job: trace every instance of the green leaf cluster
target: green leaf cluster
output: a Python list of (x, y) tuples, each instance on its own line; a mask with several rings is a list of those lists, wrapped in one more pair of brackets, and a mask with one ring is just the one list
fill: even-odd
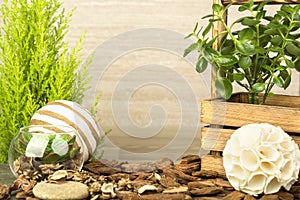
[[(46, 147), (42, 158), (36, 158), (36, 161), (40, 161), (43, 164), (54, 164), (73, 159), (77, 156), (80, 151), (81, 147), (77, 144), (75, 135), (72, 136), (68, 134), (60, 134), (62, 135), (54, 134), (51, 135), (45, 134), (45, 137), (48, 137), (48, 143)], [(18, 157), (22, 155), (25, 155), (27, 146), (31, 139), (33, 135), (29, 132), (22, 132), (22, 133), (14, 142), (14, 144), (15, 156)], [(58, 155), (53, 149), (53, 143), (59, 138), (62, 140), (66, 141), (68, 149), (67, 153), (63, 155)]]
[[(293, 6), (284, 4), (280, 8), (274, 15), (267, 15), (266, 5), (270, 1), (264, 1), (258, 4), (254, 4), (253, 0), (250, 0), (248, 3), (241, 5), (238, 9), (242, 17), (238, 19), (228, 26), (225, 21), (225, 12), (233, 5), (230, 4), (224, 8), (216, 3), (212, 7), (213, 13), (202, 18), (208, 20), (208, 26), (199, 28), (197, 23), (192, 33), (187, 36), (196, 38), (196, 42), (190, 45), (184, 52), (184, 57), (193, 51), (197, 51), (199, 55), (196, 65), (196, 69), (199, 73), (205, 71), (209, 62), (212, 66), (217, 72), (217, 79), (215, 83), (217, 91), (223, 98), (228, 99), (232, 96), (232, 85), (234, 82), (247, 90), (250, 94), (249, 103), (263, 104), (268, 96), (272, 94), (272, 90), (275, 85), (283, 89), (288, 88), (291, 82), (291, 77), (292, 69), (300, 70), (300, 36), (299, 32), (300, 24), (300, 4)], [(221, 23), (225, 29), (213, 38), (208, 35), (214, 22)], [(265, 93), (260, 103), (257, 97), (258, 93)], [(214, 49), (213, 44), (219, 41), (219, 49)]]
[(35, 111), (50, 101), (61, 99), (69, 100), (81, 103), (84, 91), (87, 89), (87, 84), (89, 80), (87, 73), (89, 62), (84, 63), (80, 60), (82, 56), (81, 52), (83, 44), (84, 33), (73, 49), (69, 47), (68, 43), (64, 41), (72, 14), (74, 10), (69, 13), (65, 13), (65, 9), (61, 7), (62, 3), (57, 0), (4, 0), (0, 12), (3, 24), (0, 28), (0, 135), (0, 163), (7, 163), (7, 153), (10, 142), (21, 127), (28, 125), (31, 117)]

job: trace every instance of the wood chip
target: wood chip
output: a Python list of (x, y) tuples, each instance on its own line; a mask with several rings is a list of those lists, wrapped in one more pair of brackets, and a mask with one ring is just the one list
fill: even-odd
[(235, 191), (231, 193), (224, 197), (223, 200), (242, 200), (245, 196), (245, 194), (241, 192), (237, 191)]
[(176, 193), (183, 193), (188, 192), (188, 187), (182, 186), (178, 187), (176, 187), (171, 189), (167, 189), (162, 192), (163, 193), (169, 194)]
[(215, 185), (213, 180), (200, 180), (198, 181), (193, 181), (188, 183), (188, 187), (191, 189), (196, 188), (213, 187), (217, 185)]
[(179, 164), (187, 164), (196, 162), (199, 163), (201, 159), (200, 159), (199, 155), (188, 155), (183, 157), (182, 157)]
[(192, 172), (194, 173), (191, 175), (203, 178), (217, 178), (218, 176), (218, 172), (216, 171), (210, 170), (206, 170), (202, 168), (201, 171)]
[(191, 189), (190, 192), (192, 195), (199, 196), (210, 195), (217, 194), (223, 191), (223, 188), (222, 187), (218, 187), (214, 186), (216, 187), (211, 187), (195, 188)]
[(279, 200), (279, 196), (277, 195), (265, 195), (261, 197), (260, 200)]

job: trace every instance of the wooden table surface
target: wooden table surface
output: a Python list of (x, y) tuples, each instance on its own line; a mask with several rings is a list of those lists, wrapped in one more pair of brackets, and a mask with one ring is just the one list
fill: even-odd
[(12, 174), (10, 169), (9, 166), (9, 165), (4, 164), (0, 164), (0, 185), (3, 184), (7, 184), (9, 187), (15, 179), (14, 175)]

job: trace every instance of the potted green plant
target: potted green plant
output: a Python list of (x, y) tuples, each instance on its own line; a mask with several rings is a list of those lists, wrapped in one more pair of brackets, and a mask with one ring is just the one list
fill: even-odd
[(89, 80), (87, 73), (89, 62), (83, 63), (81, 60), (84, 34), (72, 49), (64, 39), (67, 33), (68, 25), (73, 12), (66, 14), (64, 8), (61, 8), (62, 3), (57, 0), (34, 0), (30, 1), (14, 0), (4, 0), (0, 8), (2, 25), (0, 28), (0, 131), (0, 163), (7, 163), (8, 160), (7, 155), (10, 143), (13, 138), (21, 127), (29, 125), (30, 118), (38, 109), (51, 101), (61, 99), (73, 101), (79, 103), (81, 102)]
[[(238, 10), (244, 13), (251, 13), (234, 21), (231, 25), (227, 25), (225, 12), (233, 5), (231, 3), (225, 7), (215, 3), (212, 7), (214, 14), (204, 16), (203, 19), (208, 19), (208, 26), (200, 28), (196, 25), (192, 33), (187, 36), (196, 38), (196, 42), (192, 44), (184, 51), (184, 57), (193, 51), (197, 51), (199, 55), (196, 66), (196, 70), (200, 73), (206, 70), (209, 63), (216, 72), (216, 78), (215, 87), (219, 95), (225, 99), (229, 99), (233, 92), (232, 83), (236, 83), (246, 90), (249, 94), (249, 103), (258, 104), (264, 104), (268, 96), (272, 95), (272, 90), (275, 85), (281, 88), (285, 89), (290, 86), (291, 78), (291, 74), (293, 69), (300, 71), (300, 41), (298, 41), (300, 35), (297, 31), (300, 27), (300, 14), (299, 16), (300, 5), (293, 6), (289, 5), (282, 5), (280, 9), (273, 15), (268, 15), (265, 6), (269, 1), (265, 1), (255, 5), (253, 0), (240, 6)], [(219, 22), (224, 26), (224, 30), (212, 38), (208, 36), (214, 22)], [(219, 40), (218, 50), (213, 48), (213, 44)], [(263, 93), (261, 100), (257, 97), (259, 93)], [(235, 27), (240, 25), (240, 29)]]
[[(201, 148), (221, 155), (225, 145), (233, 132), (238, 128), (244, 125), (254, 123), (267, 123), (279, 126), (292, 136), (299, 146), (300, 122), (300, 100), (299, 96), (277, 95), (271, 92), (275, 85), (283, 89), (289, 88), (291, 81), (291, 72), (300, 71), (300, 44), (299, 39), (300, 17), (299, 13), (300, 4), (293, 6), (287, 4), (281, 5), (280, 9), (273, 15), (267, 15), (266, 6), (270, 1), (266, 1), (256, 4), (251, 0), (237, 8), (243, 16), (229, 25), (225, 21), (226, 17), (225, 13), (233, 5), (229, 3), (226, 7), (216, 4), (212, 5), (213, 13), (202, 18), (208, 19), (208, 26), (200, 28), (197, 23), (192, 33), (187, 38), (193, 37), (197, 39), (184, 51), (184, 57), (195, 50), (198, 54), (196, 69), (199, 73), (205, 71), (210, 63), (216, 75), (215, 87), (221, 98), (210, 99), (201, 101), (201, 122), (208, 125), (202, 128), (201, 139)], [(201, 159), (201, 169), (206, 170), (211, 170), (225, 176), (225, 172), (222, 163), (222, 157), (215, 157), (211, 155), (207, 155)], [(220, 31), (215, 37), (209, 37), (210, 31), (215, 22), (221, 23), (224, 27), (224, 31)], [(238, 84), (248, 92), (233, 94), (233, 83)], [(219, 43), (218, 48), (213, 48), (215, 41)]]

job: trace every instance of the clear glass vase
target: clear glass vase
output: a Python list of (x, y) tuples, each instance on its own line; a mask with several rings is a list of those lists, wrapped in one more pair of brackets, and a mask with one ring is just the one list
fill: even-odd
[(11, 142), (8, 155), (10, 168), (14, 175), (17, 176), (25, 173), (28, 174), (49, 174), (54, 171), (62, 169), (71, 170), (81, 170), (84, 162), (82, 149), (82, 142), (77, 133), (76, 130), (69, 126), (53, 125), (32, 125), (30, 126), (22, 127)]

